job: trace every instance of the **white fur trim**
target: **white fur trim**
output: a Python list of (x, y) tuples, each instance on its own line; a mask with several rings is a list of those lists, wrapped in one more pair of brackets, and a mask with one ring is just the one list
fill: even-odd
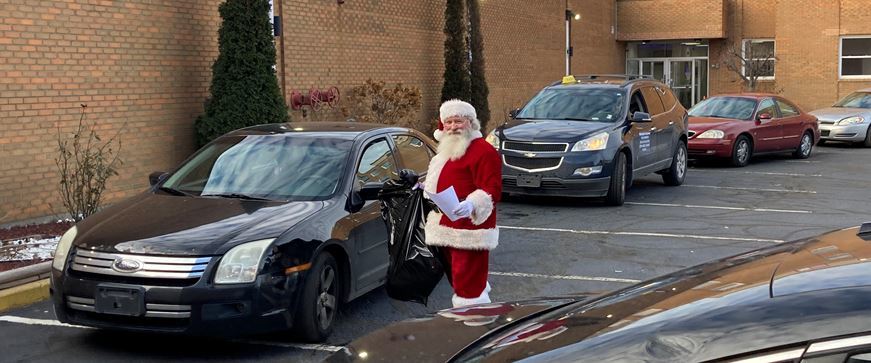
[(470, 305), (483, 304), (490, 303), (491, 301), (487, 290), (485, 289), (481, 294), (481, 295), (475, 298), (464, 298), (459, 296), (455, 294), (452, 297), (452, 304), (454, 308), (456, 308)]
[(441, 120), (445, 120), (451, 117), (458, 116), (469, 118), (471, 120), (477, 119), (476, 111), (473, 105), (458, 99), (451, 99), (441, 104), (439, 112)]
[(432, 211), (427, 217), (425, 229), (425, 243), (432, 246), (444, 246), (468, 250), (492, 250), (498, 246), (498, 228), (469, 230), (453, 228), (440, 225), (442, 214)]
[(443, 130), (436, 129), (433, 134), (433, 136), (436, 141), (440, 141), (441, 138), (444, 132), (443, 131)]
[(424, 190), (433, 193), (437, 193), (436, 189), (438, 180), (441, 172), (444, 166), (449, 159), (443, 155), (436, 154), (431, 160), (429, 164), (427, 173), (426, 178), (424, 184)]
[(472, 214), (471, 220), (474, 225), (479, 225), (485, 222), (491, 214), (493, 210), (493, 200), (490, 194), (481, 189), (476, 189), (465, 198), (472, 203), (474, 207)]

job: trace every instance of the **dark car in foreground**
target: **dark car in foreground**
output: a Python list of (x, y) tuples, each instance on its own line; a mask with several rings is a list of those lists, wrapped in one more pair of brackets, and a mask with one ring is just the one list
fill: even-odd
[(568, 76), (546, 87), (530, 100), (523, 108), (513, 112), (513, 119), (496, 128), (486, 139), (500, 152), (503, 162), (503, 191), (508, 194), (585, 197), (603, 197), (608, 205), (620, 205), (624, 203), (626, 190), (635, 178), (654, 172), (661, 174), (665, 185), (676, 186), (683, 184), (686, 172), (687, 113), (667, 85), (653, 79), (636, 76), (612, 75)]
[(382, 361), (567, 362), (690, 362), (721, 361), (774, 362), (848, 362), (868, 362), (866, 355), (871, 349), (871, 222), (860, 227), (839, 230), (816, 237), (772, 246), (689, 268), (604, 295), (587, 297), (581, 295), (472, 306), (441, 311), (433, 316), (394, 324), (356, 340), (328, 359), (333, 362), (358, 361)]
[(57, 248), (51, 276), (51, 296), (60, 322), (104, 328), (213, 335), (233, 335), (291, 328), (306, 340), (321, 341), (332, 331), (338, 306), (384, 284), (388, 265), (387, 232), (376, 197), (384, 180), (396, 178), (403, 167), (424, 175), (435, 146), (430, 139), (411, 129), (369, 124), (321, 122), (260, 125), (231, 132), (206, 145), (172, 172), (151, 174), (151, 189), (111, 206), (83, 220), (64, 234)]
[(689, 111), (689, 155), (693, 158), (722, 158), (729, 159), (732, 165), (740, 167), (746, 166), (753, 155), (782, 152), (791, 152), (793, 157), (803, 159), (810, 157), (814, 146), (821, 139), (816, 117), (803, 111), (793, 103), (779, 95), (760, 93), (744, 93), (721, 95), (708, 98), (694, 105)]

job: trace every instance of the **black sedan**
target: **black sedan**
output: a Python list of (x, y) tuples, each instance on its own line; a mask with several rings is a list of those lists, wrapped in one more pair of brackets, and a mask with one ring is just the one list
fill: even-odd
[(295, 123), (262, 125), (234, 131), (211, 142), (180, 165), (173, 173), (152, 173), (150, 190), (111, 206), (77, 224), (64, 234), (56, 251), (51, 279), (51, 293), (58, 319), (66, 323), (106, 328), (213, 335), (238, 334), (291, 328), (307, 341), (321, 341), (332, 331), (338, 306), (384, 284), (388, 265), (387, 232), (376, 197), (384, 180), (396, 178), (403, 167), (424, 175), (435, 146), (430, 139), (411, 129), (348, 122), (344, 123)]
[(435, 316), (395, 324), (367, 335), (330, 357), (329, 361), (416, 361), (558, 362), (569, 361), (598, 362), (692, 362), (713, 361), (780, 362), (871, 362), (871, 222), (860, 227), (835, 231), (818, 237), (777, 245), (693, 267), (611, 293), (594, 297), (573, 296), (473, 306), (440, 311)]

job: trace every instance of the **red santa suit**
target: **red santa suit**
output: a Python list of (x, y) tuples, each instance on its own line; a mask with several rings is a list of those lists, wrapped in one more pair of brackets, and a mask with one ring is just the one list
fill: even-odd
[[(465, 116), (469, 116), (473, 123), (472, 139), (462, 156), (452, 158), (442, 153), (437, 154), (430, 162), (424, 186), (425, 190), (431, 193), (438, 193), (452, 186), (460, 201), (469, 200), (474, 207), (471, 217), (452, 221), (441, 213), (432, 212), (428, 215), (425, 230), (427, 244), (442, 247), (448, 264), (449, 278), (455, 293), (451, 301), (455, 307), (490, 302), (489, 293), (490, 288), (487, 281), (489, 252), (498, 245), (498, 230), (496, 226), (496, 206), (502, 194), (501, 173), (501, 160), (495, 148), (483, 139), (479, 129), (479, 123), (474, 114), (474, 108), (464, 102), (453, 100), (442, 105), (441, 119), (459, 114)], [(472, 115), (465, 113), (470, 107)], [(437, 131), (436, 138), (441, 138)], [(448, 112), (444, 112), (447, 104)]]

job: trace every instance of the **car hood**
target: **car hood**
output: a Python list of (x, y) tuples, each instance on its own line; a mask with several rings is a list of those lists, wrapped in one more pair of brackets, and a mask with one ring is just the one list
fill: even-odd
[(862, 108), (836, 107), (832, 107), (828, 108), (820, 109), (809, 112), (821, 121), (838, 121), (845, 118), (862, 114), (871, 114), (871, 110)]
[(612, 123), (577, 121), (551, 120), (530, 120), (518, 119), (507, 122), (496, 131), (497, 136), (504, 140), (536, 142), (534, 141), (565, 142), (572, 142), (577, 141), (589, 135), (607, 130), (613, 127)]
[[(710, 360), (798, 341), (819, 339), (827, 335), (844, 335), (867, 330), (867, 317), (871, 310), (866, 300), (871, 287), (867, 282), (867, 257), (871, 257), (871, 245), (856, 236), (857, 228), (833, 232), (816, 238), (785, 243), (692, 267), (608, 294), (551, 309), (541, 308), (526, 319), (498, 320), (499, 324), (485, 327), (473, 327), (442, 317), (412, 320), (377, 331), (351, 344), (349, 350), (335, 354), (351, 361), (366, 351), (369, 360), (412, 360), (422, 356), (442, 361), (453, 358), (459, 361), (514, 361), (530, 358), (542, 361), (571, 361), (582, 355), (585, 360), (607, 362), (615, 360), (665, 362)], [(820, 316), (832, 317), (822, 330)], [(812, 279), (799, 279), (800, 273)]]
[(74, 243), (76, 247), (96, 250), (101, 252), (159, 255), (187, 255), (196, 256), (221, 254), (238, 244), (260, 239), (277, 237), (290, 228), (323, 208), (324, 202), (280, 202), (217, 198), (173, 196), (147, 192), (116, 204), (78, 223), (79, 232)]
[[(399, 322), (371, 333), (353, 342), (327, 359), (326, 362), (373, 361), (407, 361), (422, 358), (428, 361), (448, 361), (456, 353), (488, 335), (525, 318), (584, 299), (585, 295), (549, 298), (507, 303), (494, 303), (442, 310), (431, 316)], [(401, 342), (401, 353), (390, 347), (391, 343), (385, 346), (385, 342)], [(403, 351), (413, 355), (398, 357)]]

